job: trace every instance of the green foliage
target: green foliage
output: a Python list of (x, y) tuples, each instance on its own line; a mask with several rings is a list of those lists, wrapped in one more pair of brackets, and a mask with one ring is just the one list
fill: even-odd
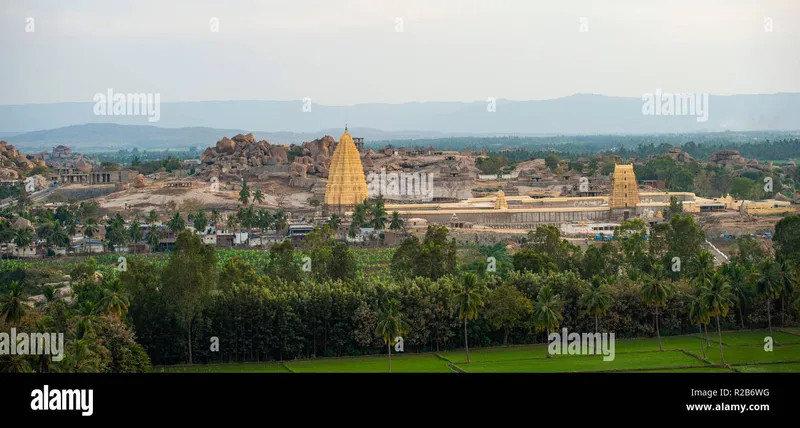
[(422, 243), (415, 237), (408, 238), (402, 243), (395, 253), (391, 263), (391, 272), (397, 278), (419, 276), (433, 279), (437, 279), (456, 272), (456, 244), (454, 238), (448, 241), (449, 231), (445, 226), (431, 226), (427, 229), (425, 237)]

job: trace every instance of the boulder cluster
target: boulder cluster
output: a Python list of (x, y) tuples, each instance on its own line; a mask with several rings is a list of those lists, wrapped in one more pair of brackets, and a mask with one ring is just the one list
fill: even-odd
[[(31, 169), (37, 165), (38, 163), (31, 160), (12, 145), (9, 144), (5, 141), (0, 141), (0, 168), (16, 170), (21, 169)], [(5, 175), (9, 175), (8, 171), (4, 171)]]
[(288, 163), (288, 156), (286, 148), (280, 145), (270, 145), (266, 140), (256, 141), (252, 133), (245, 135), (239, 134), (231, 138), (224, 137), (216, 143), (215, 147), (208, 147), (201, 157), (201, 162), (215, 169), (214, 166), (225, 166), (243, 170), (253, 167), (272, 165), (279, 165)]
[(328, 177), (331, 159), (337, 143), (332, 136), (327, 136), (307, 142), (303, 142), (301, 146), (292, 145), (290, 149), (294, 152), (302, 151), (303, 155), (296, 158), (290, 167), (290, 172), (293, 177), (300, 177), (305, 178), (308, 174), (315, 175), (322, 177)]

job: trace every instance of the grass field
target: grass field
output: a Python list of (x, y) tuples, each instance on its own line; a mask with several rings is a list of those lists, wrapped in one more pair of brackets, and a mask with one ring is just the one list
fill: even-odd
[[(547, 359), (545, 344), (471, 349), (469, 365), (463, 349), (433, 353), (392, 355), (392, 372), (405, 373), (450, 373), (460, 371), (471, 373), (623, 372), (638, 373), (749, 373), (775, 372), (780, 373), (800, 373), (800, 336), (775, 329), (773, 335), (777, 343), (770, 353), (764, 349), (764, 338), (770, 334), (765, 330), (731, 331), (721, 334), (726, 367), (720, 366), (718, 337), (709, 330), (710, 346), (705, 348), (705, 339), (699, 335), (661, 337), (664, 352), (659, 352), (657, 338), (617, 340), (615, 344), (615, 359), (605, 362), (602, 355), (555, 355)], [(184, 366), (154, 367), (153, 372), (283, 373), (380, 373), (388, 371), (387, 355), (374, 356), (341, 358), (325, 358), (276, 362), (220, 364)], [(707, 360), (702, 359), (704, 349)]]

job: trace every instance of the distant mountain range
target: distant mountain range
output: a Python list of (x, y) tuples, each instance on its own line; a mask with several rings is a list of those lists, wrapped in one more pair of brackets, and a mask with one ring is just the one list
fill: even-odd
[[(0, 137), (24, 149), (61, 143), (81, 147), (164, 147), (209, 146), (224, 136), (253, 132), (256, 138), (276, 143), (299, 143), (329, 134), (338, 137), (346, 123), (356, 135), (368, 140), (397, 140), (419, 138), (440, 138), (458, 136), (640, 134), (768, 130), (788, 131), (800, 129), (800, 94), (794, 93), (719, 96), (709, 95), (706, 121), (702, 120), (703, 112), (695, 111), (693, 115), (649, 115), (642, 112), (648, 108), (642, 99), (583, 94), (543, 101), (441, 102), (390, 104), (361, 104), (350, 106), (332, 106), (305, 104), (301, 101), (221, 101), (160, 103), (157, 122), (149, 122), (146, 111), (139, 115), (94, 115), (94, 103), (67, 103), (0, 106)], [(661, 114), (660, 105), (649, 111)]]

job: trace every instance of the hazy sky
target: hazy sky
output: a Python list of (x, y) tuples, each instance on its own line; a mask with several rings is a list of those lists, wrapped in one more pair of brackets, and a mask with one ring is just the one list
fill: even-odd
[[(659, 88), (669, 92), (696, 92), (716, 94), (800, 92), (800, 0), (270, 0), (0, 0), (0, 104), (47, 103), (69, 101), (92, 102), (93, 94), (112, 88), (118, 92), (160, 93), (162, 102), (216, 100), (298, 100), (309, 96), (314, 103), (344, 105), (372, 102), (396, 103), (418, 101), (484, 101), (489, 97), (522, 100), (548, 99), (581, 93), (636, 97)], [(219, 32), (211, 32), (211, 18), (219, 18)], [(34, 32), (26, 32), (27, 18), (33, 18)], [(589, 30), (581, 33), (581, 18), (586, 18)]]

